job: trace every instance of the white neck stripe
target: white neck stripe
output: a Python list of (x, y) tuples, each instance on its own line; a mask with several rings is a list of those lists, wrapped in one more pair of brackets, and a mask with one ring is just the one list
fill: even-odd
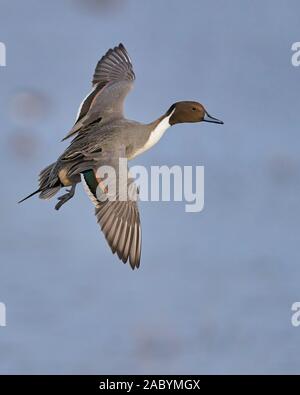
[(167, 116), (161, 120), (151, 133), (147, 141), (144, 146), (137, 151), (131, 159), (151, 148), (153, 146), (159, 141), (167, 129), (171, 126), (169, 122), (170, 117), (171, 117), (175, 110), (175, 107), (172, 112)]

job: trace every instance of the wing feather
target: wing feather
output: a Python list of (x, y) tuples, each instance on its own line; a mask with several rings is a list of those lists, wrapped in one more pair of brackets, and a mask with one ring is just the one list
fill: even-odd
[(130, 58), (124, 46), (120, 42), (119, 46), (109, 49), (103, 57), (98, 62), (95, 69), (92, 81), (93, 89), (85, 98), (82, 102), (78, 111), (75, 123), (73, 127), (63, 140), (72, 136), (93, 122), (97, 119), (105, 120), (110, 118), (123, 116), (123, 104), (126, 96), (132, 88), (135, 76)]
[[(82, 175), (84, 185), (87, 193), (95, 205), (95, 214), (98, 222), (114, 255), (116, 252), (118, 256), (125, 264), (128, 260), (132, 269), (138, 268), (140, 263), (141, 249), (141, 229), (139, 212), (136, 200), (132, 200), (120, 201), (116, 195), (116, 200), (110, 200), (100, 201), (97, 197), (95, 182), (97, 185), (97, 179), (93, 170), (92, 170)], [(91, 179), (91, 174), (94, 175), (94, 180)]]

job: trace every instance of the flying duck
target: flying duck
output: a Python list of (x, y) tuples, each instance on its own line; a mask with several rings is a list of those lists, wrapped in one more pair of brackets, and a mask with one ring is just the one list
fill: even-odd
[[(140, 218), (136, 198), (124, 200), (118, 199), (108, 199), (108, 192), (97, 176), (97, 170), (102, 166), (110, 166), (114, 168), (118, 177), (118, 167), (120, 158), (132, 159), (149, 149), (159, 141), (168, 127), (179, 123), (194, 122), (208, 122), (223, 124), (223, 122), (211, 116), (200, 103), (193, 101), (182, 101), (174, 103), (167, 112), (151, 123), (145, 124), (126, 119), (123, 113), (124, 100), (134, 84), (135, 76), (130, 58), (124, 46), (120, 44), (113, 49), (109, 49), (97, 64), (92, 81), (92, 90), (81, 103), (74, 126), (62, 140), (72, 137), (72, 141), (59, 158), (40, 172), (38, 189), (19, 202), (23, 201), (37, 193), (41, 199), (51, 199), (61, 188), (70, 187), (65, 194), (59, 197), (55, 209), (57, 210), (74, 196), (76, 185), (82, 181), (87, 193), (95, 205), (95, 214), (98, 222), (113, 253), (117, 253), (118, 256), (125, 264), (128, 260), (132, 269), (138, 268), (140, 264), (141, 250), (141, 229)], [(128, 183), (134, 184), (128, 176)], [(99, 188), (102, 195), (99, 200)], [(139, 191), (135, 188), (136, 196)]]

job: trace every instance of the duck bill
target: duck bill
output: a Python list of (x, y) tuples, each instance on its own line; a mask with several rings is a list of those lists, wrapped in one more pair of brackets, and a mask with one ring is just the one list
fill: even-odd
[(224, 124), (224, 122), (214, 117), (213, 117), (206, 112), (205, 111), (205, 115), (203, 121), (206, 122), (221, 124)]

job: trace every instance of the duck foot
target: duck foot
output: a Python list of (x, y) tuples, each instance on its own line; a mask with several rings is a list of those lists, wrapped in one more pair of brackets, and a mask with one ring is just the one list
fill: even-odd
[(60, 209), (60, 207), (73, 197), (75, 193), (76, 185), (77, 184), (73, 184), (70, 190), (67, 190), (67, 193), (59, 197), (58, 198), (59, 202), (56, 204), (55, 209), (58, 210)]

